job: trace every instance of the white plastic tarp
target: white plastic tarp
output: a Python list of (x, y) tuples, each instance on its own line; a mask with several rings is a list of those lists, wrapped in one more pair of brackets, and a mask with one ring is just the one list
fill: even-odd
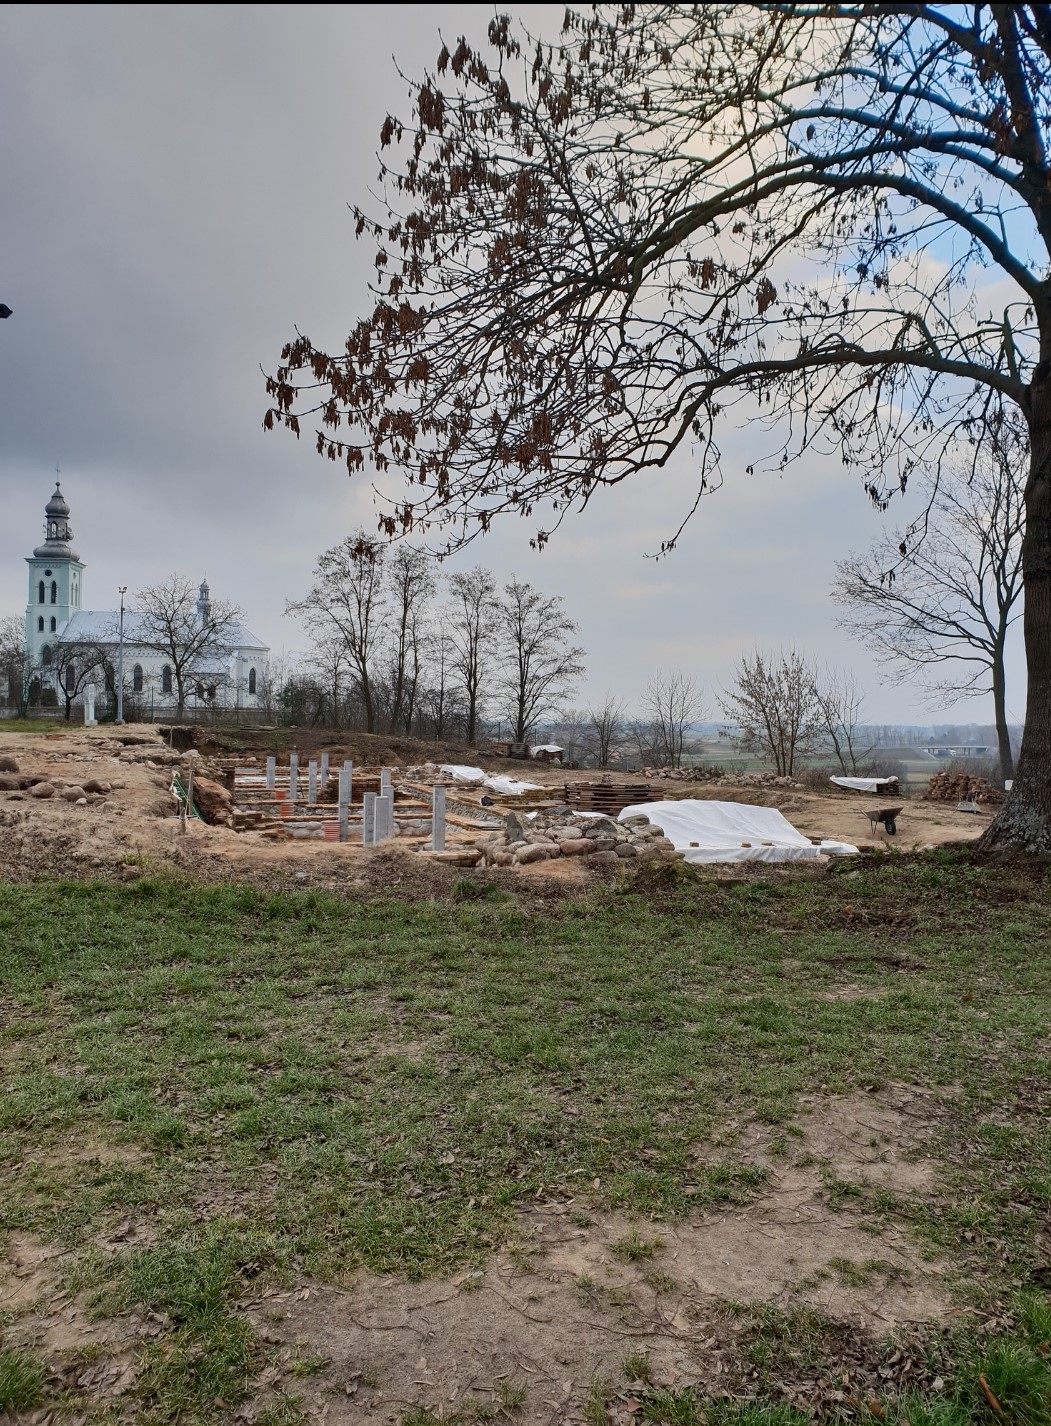
[(875, 793), (896, 786), (898, 782), (897, 776), (878, 778), (839, 776), (830, 776), (830, 782), (840, 787), (850, 790)]
[(542, 790), (539, 785), (515, 779), (505, 775), (488, 775), (481, 768), (464, 765), (441, 765), (440, 770), (457, 781), (472, 784), (480, 784), (495, 792), (505, 795), (519, 795), (527, 791)]
[(856, 854), (858, 849), (850, 844), (824, 840), (817, 846), (790, 824), (778, 809), (729, 802), (683, 799), (638, 804), (624, 808), (619, 815), (621, 822), (631, 816), (642, 815), (661, 828), (677, 849), (684, 852), (686, 861), (690, 863), (760, 861), (771, 862), (809, 860), (819, 856)]

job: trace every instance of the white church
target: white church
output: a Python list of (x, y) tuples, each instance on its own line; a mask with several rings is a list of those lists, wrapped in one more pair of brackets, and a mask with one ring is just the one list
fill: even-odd
[[(29, 589), (25, 623), (26, 645), (33, 676), (42, 689), (52, 689), (63, 702), (62, 680), (69, 692), (78, 687), (77, 648), (102, 652), (111, 671), (119, 665), (120, 612), (83, 609), (84, 564), (73, 547), (69, 508), (58, 483), (45, 508), (45, 540), (27, 559)], [(264, 707), (270, 648), (240, 623), (230, 626), (222, 646), (204, 652), (188, 672), (186, 708), (256, 709)], [(125, 718), (168, 714), (177, 707), (177, 683), (169, 656), (141, 642), (142, 620), (132, 608), (124, 613), (123, 655)], [(211, 602), (208, 583), (201, 582), (196, 614), (202, 623), (210, 618)], [(84, 702), (84, 689), (78, 689), (76, 703)]]

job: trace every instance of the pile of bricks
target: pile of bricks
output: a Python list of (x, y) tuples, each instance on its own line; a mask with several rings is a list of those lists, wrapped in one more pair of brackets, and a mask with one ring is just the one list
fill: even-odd
[(972, 800), (980, 804), (998, 804), (1003, 802), (1005, 794), (981, 777), (973, 774), (944, 772), (931, 776), (925, 796), (925, 800), (958, 803), (965, 800)]

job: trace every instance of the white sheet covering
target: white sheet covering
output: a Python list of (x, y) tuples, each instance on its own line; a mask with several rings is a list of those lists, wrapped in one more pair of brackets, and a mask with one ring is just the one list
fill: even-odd
[(525, 792), (535, 790), (542, 790), (541, 786), (504, 775), (487, 775), (481, 768), (464, 765), (440, 765), (440, 770), (455, 780), (470, 784), (480, 784), (495, 792), (505, 795), (520, 795)]
[(638, 804), (624, 808), (619, 815), (619, 821), (640, 813), (659, 826), (689, 863), (759, 861), (774, 862), (815, 859), (819, 856), (858, 854), (854, 845), (826, 840), (817, 845), (793, 827), (777, 809), (743, 804), (695, 799), (683, 799)]
[(881, 778), (851, 777), (845, 776), (830, 776), (830, 782), (845, 789), (866, 792), (878, 792), (896, 787), (898, 780), (897, 776)]

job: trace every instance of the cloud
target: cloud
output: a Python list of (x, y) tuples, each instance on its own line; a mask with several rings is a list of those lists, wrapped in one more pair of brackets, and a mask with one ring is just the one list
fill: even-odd
[[(490, 13), (481, 6), (218, 7), (8, 6), (0, 14), (5, 63), (0, 95), (1, 247), (5, 257), (1, 297), (15, 312), (0, 328), (4, 418), (0, 426), (0, 614), (22, 609), (26, 598), (24, 557), (38, 540), (43, 507), (60, 463), (92, 607), (112, 606), (117, 585), (140, 586), (178, 569), (246, 607), (250, 626), (279, 648), (302, 642), (282, 608), (306, 588), (315, 555), (355, 526), (375, 522), (371, 488), (313, 454), (312, 442), (261, 432), (265, 398), (260, 367), (272, 368), (297, 325), (319, 341), (339, 343), (365, 302), (370, 250), (355, 242), (347, 204), (367, 199), (375, 182), (377, 134), (387, 109), (404, 109), (406, 89), (391, 56), (411, 75), (435, 59), (440, 38), (481, 34)], [(794, 642), (823, 658), (844, 662), (875, 683), (864, 657), (836, 629), (828, 592), (836, 555), (871, 538), (879, 527), (855, 481), (830, 460), (807, 460), (783, 475), (742, 472), (777, 437), (754, 425), (724, 435), (727, 483), (705, 500), (674, 555), (647, 559), (674, 530), (693, 497), (693, 458), (685, 451), (671, 469), (599, 494), (583, 518), (570, 518), (542, 557), (529, 552), (530, 524), (511, 519), (446, 568), (484, 562), (506, 579), (512, 572), (566, 598), (588, 651), (589, 687), (637, 697), (656, 661), (685, 666), (709, 687), (723, 681), (740, 648)], [(906, 690), (874, 696), (874, 713), (903, 721), (922, 711)], [(561, 7), (528, 6), (530, 24), (557, 33)], [(1010, 699), (1017, 708), (1024, 697), (1016, 669)]]

